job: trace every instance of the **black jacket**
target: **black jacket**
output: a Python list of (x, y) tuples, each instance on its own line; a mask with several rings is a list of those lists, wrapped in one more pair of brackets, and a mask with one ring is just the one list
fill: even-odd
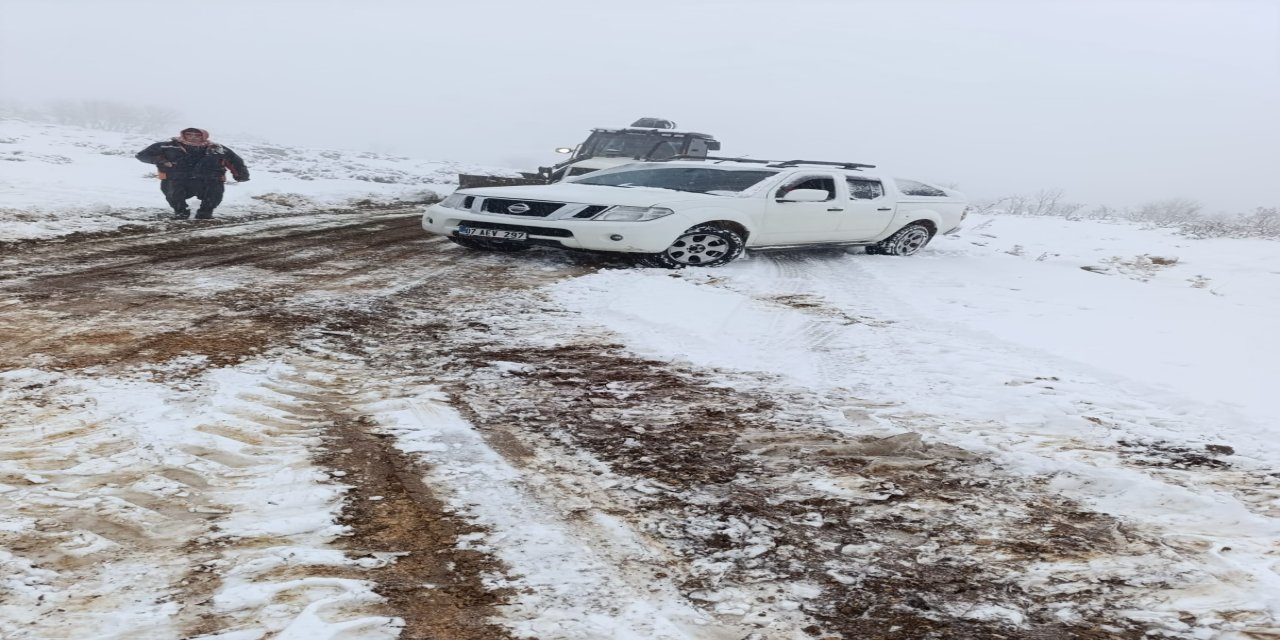
[[(243, 160), (232, 150), (219, 144), (212, 143), (202, 146), (187, 145), (173, 139), (154, 143), (134, 156), (143, 163), (156, 164), (160, 179), (201, 179), (225, 181), (226, 170), (230, 169), (234, 180), (243, 181), (249, 179), (249, 172)], [(168, 167), (165, 163), (172, 163)]]

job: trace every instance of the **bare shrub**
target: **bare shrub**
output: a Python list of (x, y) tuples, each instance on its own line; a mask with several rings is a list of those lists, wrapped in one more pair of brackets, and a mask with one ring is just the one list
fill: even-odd
[(1280, 207), (1263, 208), (1259, 206), (1252, 215), (1243, 216), (1241, 222), (1243, 227), (1248, 231), (1248, 235), (1264, 237), (1280, 237)]
[(1107, 205), (1099, 205), (1087, 211), (1079, 212), (1072, 219), (1101, 220), (1114, 220), (1122, 216), (1123, 212)]
[(1004, 202), (1009, 198), (1007, 197), (994, 199), (981, 199), (970, 202), (968, 206), (968, 213), (973, 214), (994, 214), (1003, 213), (1002, 207)]
[(1142, 205), (1129, 216), (1132, 220), (1157, 226), (1178, 226), (1199, 218), (1202, 205), (1196, 201), (1184, 198), (1174, 198), (1166, 200), (1151, 202)]
[(992, 200), (978, 201), (970, 205), (970, 212), (979, 214), (998, 213), (1023, 216), (1049, 216), (1068, 217), (1084, 207), (1080, 204), (1062, 201), (1064, 192), (1060, 189), (1044, 189), (1032, 194), (1016, 194)]
[(1197, 238), (1229, 237), (1236, 238), (1263, 238), (1280, 239), (1280, 207), (1258, 207), (1253, 214), (1242, 214), (1232, 217), (1224, 217), (1190, 220), (1179, 225), (1179, 231), (1185, 235)]
[(1087, 210), (1080, 204), (1063, 201), (1063, 191), (1059, 189), (1045, 189), (1032, 194), (1012, 195), (994, 199), (973, 201), (969, 206), (969, 212), (975, 214), (1033, 216), (1054, 216), (1074, 220), (1126, 220), (1151, 226), (1177, 229), (1180, 234), (1195, 238), (1208, 238), (1219, 237), (1280, 239), (1280, 207), (1259, 207), (1253, 213), (1230, 216), (1204, 217), (1202, 203), (1188, 198), (1174, 198), (1149, 202), (1132, 209), (1119, 209), (1104, 205), (1099, 205)]

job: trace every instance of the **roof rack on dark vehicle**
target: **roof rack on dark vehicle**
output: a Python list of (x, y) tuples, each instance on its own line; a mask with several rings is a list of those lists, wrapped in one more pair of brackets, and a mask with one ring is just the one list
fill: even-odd
[(832, 166), (852, 170), (860, 170), (864, 168), (875, 168), (876, 165), (848, 162), (819, 161), (803, 160), (791, 160), (783, 161), (734, 157), (700, 156), (678, 155), (665, 160), (655, 160), (659, 162), (668, 161), (691, 160), (726, 161), (764, 164), (772, 168), (789, 168), (804, 165), (813, 165)]
[(642, 117), (631, 124), (630, 127), (667, 129), (675, 129), (676, 125), (673, 121), (664, 119), (648, 117)]

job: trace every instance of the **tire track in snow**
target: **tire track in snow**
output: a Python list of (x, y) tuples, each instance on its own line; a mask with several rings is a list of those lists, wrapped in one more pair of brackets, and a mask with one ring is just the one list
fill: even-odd
[[(1130, 521), (1167, 545), (1185, 572), (1202, 572), (1227, 593), (1278, 592), (1280, 585), (1266, 566), (1277, 562), (1273, 548), (1280, 483), (1276, 470), (1205, 437), (1215, 430), (1193, 411), (1174, 411), (1145, 399), (1148, 394), (1119, 392), (1127, 386), (1063, 360), (950, 326), (934, 318), (922, 318), (902, 306), (892, 291), (903, 283), (882, 281), (874, 270), (881, 262), (845, 258), (827, 262), (814, 261), (805, 282), (811, 283), (810, 294), (825, 301), (835, 312), (866, 314), (897, 319), (901, 323), (857, 342), (854, 351), (874, 362), (897, 365), (863, 370), (848, 366), (850, 350), (827, 347), (811, 356), (831, 363), (831, 385), (859, 388), (892, 385), (906, 406), (857, 410), (883, 424), (909, 425), (971, 448), (998, 452), (1004, 462), (1042, 474), (1056, 474), (1049, 487)], [(1209, 606), (1221, 610), (1241, 608), (1228, 617), (1227, 628), (1244, 628), (1273, 619), (1275, 603), (1238, 596)], [(774, 290), (771, 280), (725, 278), (720, 286), (756, 291)], [(1159, 598), (1198, 598), (1199, 587), (1176, 579)], [(1231, 548), (1242, 560), (1217, 559), (1218, 548)], [(1088, 580), (1088, 570), (1081, 570), (1068, 583)], [(897, 377), (898, 370), (912, 372), (913, 380)], [(966, 371), (977, 379), (957, 378), (957, 371)], [(1136, 486), (1141, 499), (1127, 497)], [(974, 407), (990, 407), (985, 416)], [(883, 390), (869, 395), (884, 399)]]
[[(399, 553), (364, 549), (359, 556), (347, 556), (333, 540), (345, 530), (333, 522), (347, 488), (321, 473), (309, 460), (322, 432), (350, 423), (350, 414), (338, 410), (345, 397), (333, 388), (300, 386), (287, 365), (270, 363), (287, 352), (251, 361), (253, 353), (302, 333), (319, 307), (324, 329), (343, 332), (374, 319), (359, 306), (432, 276), (432, 270), (452, 268), (457, 253), (421, 255), (428, 242), (416, 228), (416, 216), (393, 215), (377, 220), (342, 221), (337, 230), (270, 223), (242, 225), (250, 237), (244, 240), (218, 230), (187, 230), (154, 240), (93, 243), (71, 276), (56, 251), (30, 253), (41, 278), (7, 279), (4, 293), (22, 296), (5, 319), (44, 341), (17, 338), (5, 353), (18, 358), (53, 347), (68, 355), (64, 367), (112, 362), (113, 368), (85, 374), (11, 369), (2, 389), (17, 385), (14, 414), (44, 428), (30, 433), (5, 429), (0, 438), (20, 438), (0, 465), (0, 499), (6, 506), (0, 531), (1, 561), (22, 584), (12, 602), (15, 637), (75, 636), (77, 629), (114, 630), (131, 637), (180, 636), (223, 631), (309, 640), (343, 632), (370, 638), (394, 637), (400, 627), (367, 580)], [(63, 444), (85, 468), (64, 469), (57, 457), (27, 455), (37, 440)], [(187, 269), (190, 280), (138, 270), (135, 252)], [(257, 265), (232, 274), (234, 282), (207, 296), (185, 290), (189, 282), (204, 284), (236, 265)], [(298, 285), (286, 296), (259, 294), (263, 275), (278, 271)], [(446, 607), (432, 613), (438, 621), (471, 613)], [(74, 499), (79, 510), (62, 520), (43, 516), (52, 511), (67, 511)], [(229, 318), (254, 320), (239, 336)], [(64, 406), (38, 394), (51, 384)], [(88, 471), (96, 484), (81, 487), (75, 480)], [(67, 314), (84, 314), (84, 323), (65, 322)], [(449, 533), (441, 532), (437, 544), (449, 547)], [(325, 300), (336, 294), (345, 296), (337, 306)], [(268, 336), (254, 338), (265, 319)], [(68, 428), (54, 421), (66, 413)], [(30, 362), (49, 364), (47, 354)], [(105, 286), (113, 298), (97, 295)], [(205, 239), (186, 243), (184, 235)], [(67, 615), (47, 615), (58, 607)]]
[(460, 540), (484, 531), (449, 512), (421, 480), (428, 471), (392, 445), (361, 407), (362, 403), (376, 402), (381, 398), (369, 389), (369, 381), (379, 376), (348, 356), (322, 344), (330, 339), (308, 343), (309, 358), (291, 358), (295, 373), (272, 388), (291, 397), (311, 411), (330, 416), (332, 426), (326, 430), (324, 447), (314, 455), (324, 467), (338, 470), (338, 480), (351, 487), (339, 520), (352, 531), (341, 543), (348, 556), (383, 561), (362, 575), (373, 582), (373, 590), (388, 601), (386, 609), (402, 620), (404, 638), (448, 638), (452, 640), (498, 640), (511, 637), (505, 630), (488, 621), (503, 598), (502, 590), (491, 589), (480, 580), (483, 573), (502, 573), (503, 567), (487, 554), (459, 547)]
[[(689, 607), (715, 619), (720, 630), (665, 628), (657, 638), (700, 638), (745, 632), (749, 638), (801, 638), (824, 633), (853, 638), (911, 628), (916, 637), (1003, 638), (1015, 628), (1050, 634), (1082, 635), (1091, 624), (1116, 623), (1114, 636), (1139, 636), (1143, 627), (1112, 617), (1117, 596), (1093, 590), (1076, 599), (1055, 600), (1011, 582), (1008, 568), (1032, 558), (1063, 561), (1101, 556), (1143, 557), (1147, 541), (1114, 529), (1107, 520), (1068, 502), (1040, 496), (1042, 489), (929, 444), (867, 442), (834, 433), (819, 394), (782, 389), (748, 375), (727, 377), (690, 371), (680, 364), (637, 359), (582, 327), (582, 322), (521, 287), (456, 286), (447, 278), (432, 284), (433, 297), (404, 295), (402, 314), (386, 313), (376, 340), (359, 348), (385, 371), (399, 371), (401, 383), (442, 384), (456, 410), (498, 446), (519, 451), (515, 459), (524, 490), (579, 531), (578, 538), (624, 540), (626, 544), (592, 544), (582, 562), (606, 562), (621, 582), (592, 582), (594, 595), (614, 598), (646, 582), (653, 593), (671, 593), (667, 608)], [(515, 581), (555, 616), (540, 618), (519, 606), (505, 608), (510, 623), (561, 638), (595, 638), (564, 603), (575, 586)], [(436, 408), (432, 420), (394, 416), (415, 411), (388, 405), (376, 417), (435, 464), (480, 467), (470, 458), (455, 459), (454, 440), (432, 434), (451, 422)], [(528, 534), (510, 534), (479, 506), (495, 502), (483, 494), (460, 506), (495, 531), (485, 541), (520, 574), (524, 562), (516, 550)], [(634, 291), (647, 277), (669, 282), (669, 275), (634, 270), (608, 274), (618, 290)], [(463, 473), (442, 472), (441, 483), (475, 496)], [(485, 487), (507, 483), (506, 475), (483, 476)], [(913, 592), (920, 598), (904, 609), (900, 601)], [(613, 629), (639, 629), (624, 622), (612, 622)]]
[[(4, 460), (4, 480), (26, 480), (2, 494), (4, 512), (20, 519), (0, 534), (12, 570), (31, 579), (28, 590), (15, 594), (4, 608), (5, 637), (33, 638), (116, 634), (131, 637), (179, 636), (214, 630), (298, 631), (299, 620), (327, 598), (346, 607), (339, 617), (364, 626), (388, 626), (389, 618), (361, 613), (359, 603), (377, 599), (361, 581), (331, 577), (353, 561), (320, 551), (340, 531), (330, 522), (343, 490), (327, 486), (308, 462), (308, 449), (316, 445), (323, 422), (294, 412), (294, 402), (257, 385), (271, 373), (260, 368), (237, 371), (221, 370), (194, 382), (208, 389), (193, 398), (135, 378), (93, 378), (29, 372), (9, 373), (5, 382), (24, 382), (32, 399), (60, 409), (27, 427), (7, 428), (0, 436), (5, 451), (36, 450), (40, 455)], [(319, 578), (292, 585), (268, 580), (267, 570), (292, 562), (296, 570)], [(272, 415), (271, 426), (206, 407), (236, 407), (241, 415)], [(247, 593), (270, 591), (272, 598), (257, 604)], [(246, 401), (236, 389), (247, 389), (266, 401)], [(60, 420), (85, 425), (70, 431), (56, 428)], [(42, 442), (49, 430), (58, 439), (53, 447)], [(128, 397), (105, 401), (103, 391)]]
[[(92, 265), (69, 273), (57, 273), (0, 285), (0, 297), (13, 296), (22, 303), (7, 307), (0, 321), (0, 367), (30, 365), (72, 367), (165, 360), (188, 352), (208, 354), (210, 365), (234, 364), (310, 323), (311, 307), (362, 289), (388, 296), (405, 283), (396, 265), (422, 257), (427, 240), (417, 232), (416, 217), (390, 213), (371, 221), (346, 221), (338, 228), (311, 229), (280, 237), (280, 229), (267, 229), (260, 238), (211, 237), (206, 244), (168, 238), (161, 247), (121, 247), (109, 244), (94, 256)], [(142, 269), (130, 262), (135, 252), (160, 251), (148, 259), (165, 261), (165, 269)], [(447, 268), (455, 254), (444, 253), (429, 260), (424, 269)], [(200, 261), (204, 255), (216, 255), (221, 265), (211, 272)], [(323, 261), (307, 255), (318, 243), (330, 252)], [(40, 263), (47, 270), (60, 266)]]
[(9, 282), (23, 278), (60, 273), (65, 275), (74, 270), (94, 270), (117, 271), (152, 262), (159, 257), (182, 251), (185, 245), (205, 245), (223, 239), (236, 243), (241, 238), (258, 238), (264, 240), (294, 236), (299, 233), (314, 233), (366, 224), (369, 219), (403, 216), (418, 209), (417, 205), (394, 205), (386, 208), (386, 214), (374, 210), (363, 212), (302, 212), (290, 215), (243, 219), (217, 219), (206, 222), (173, 222), (139, 233), (120, 233), (112, 232), (6, 243), (11, 250), (0, 252), (0, 282)]

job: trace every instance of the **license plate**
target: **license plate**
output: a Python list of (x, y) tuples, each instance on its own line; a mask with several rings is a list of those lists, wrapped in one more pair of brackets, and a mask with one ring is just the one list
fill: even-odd
[(466, 236), (507, 240), (527, 240), (527, 233), (523, 232), (500, 230), (496, 229), (474, 228), (463, 226), (459, 226), (457, 233), (461, 236)]

